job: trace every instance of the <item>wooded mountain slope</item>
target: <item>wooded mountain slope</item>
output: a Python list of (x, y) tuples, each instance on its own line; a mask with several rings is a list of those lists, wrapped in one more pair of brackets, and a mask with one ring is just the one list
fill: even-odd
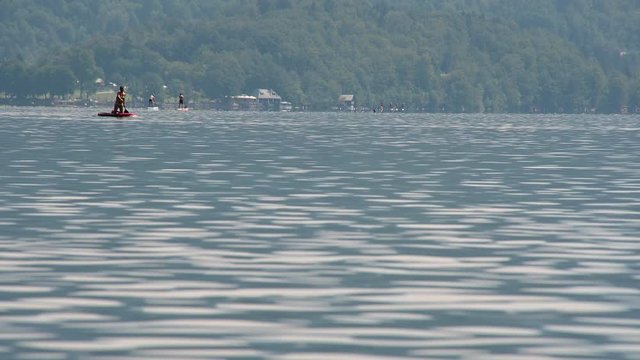
[(0, 0), (0, 91), (13, 98), (70, 94), (78, 85), (86, 95), (95, 90), (95, 78), (127, 86), (131, 94), (175, 97), (179, 91), (196, 100), (217, 99), (265, 88), (276, 90), (284, 99), (317, 111), (334, 107), (340, 94), (354, 94), (361, 106), (375, 106), (381, 102), (404, 104), (409, 111), (494, 112), (618, 112), (624, 107), (634, 108), (640, 104), (640, 2), (636, 0), (209, 0), (52, 0)]

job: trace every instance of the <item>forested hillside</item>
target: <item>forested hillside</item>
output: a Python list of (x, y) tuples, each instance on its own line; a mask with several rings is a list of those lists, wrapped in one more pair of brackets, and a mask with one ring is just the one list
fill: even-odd
[(130, 94), (144, 97), (151, 93), (174, 98), (180, 90), (196, 102), (253, 92), (257, 88), (270, 88), (295, 105), (321, 111), (335, 107), (339, 94), (355, 94), (358, 105), (370, 107), (382, 102), (404, 104), (409, 111), (484, 112), (615, 112), (640, 106), (640, 2), (636, 0), (229, 0), (51, 0), (0, 0), (0, 93), (13, 100), (41, 97), (67, 96), (80, 89), (83, 97), (90, 97), (97, 88), (95, 78), (127, 86)]

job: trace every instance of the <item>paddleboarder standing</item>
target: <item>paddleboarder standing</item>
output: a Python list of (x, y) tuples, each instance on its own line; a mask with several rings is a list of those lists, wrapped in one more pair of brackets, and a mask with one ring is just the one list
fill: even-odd
[(120, 86), (119, 90), (116, 95), (115, 103), (114, 104), (114, 108), (112, 112), (114, 113), (121, 112), (119, 113), (125, 112), (125, 108), (126, 94), (124, 90), (124, 86)]

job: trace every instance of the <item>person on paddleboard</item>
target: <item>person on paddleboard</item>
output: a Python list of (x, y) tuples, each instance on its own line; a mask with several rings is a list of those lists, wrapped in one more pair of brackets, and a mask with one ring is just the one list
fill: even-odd
[(119, 113), (125, 112), (125, 108), (126, 94), (124, 90), (124, 86), (120, 86), (119, 90), (116, 95), (115, 103), (114, 104), (114, 108), (112, 112), (114, 113), (121, 112)]
[(184, 96), (181, 92), (179, 95), (179, 108), (182, 109), (184, 108)]
[(152, 94), (149, 99), (149, 105), (147, 106), (151, 107), (154, 107), (155, 105), (155, 96)]

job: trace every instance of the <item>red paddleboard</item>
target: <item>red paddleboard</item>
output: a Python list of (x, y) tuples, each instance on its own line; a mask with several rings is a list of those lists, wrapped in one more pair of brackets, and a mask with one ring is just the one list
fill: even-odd
[(117, 113), (109, 112), (102, 112), (98, 113), (98, 116), (109, 117), (119, 117), (117, 118), (126, 117), (135, 117), (136, 115), (135, 113), (127, 112), (115, 112)]

